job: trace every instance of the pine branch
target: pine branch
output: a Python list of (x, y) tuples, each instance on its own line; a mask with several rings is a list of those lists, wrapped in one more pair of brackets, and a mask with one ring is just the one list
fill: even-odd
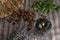
[(60, 9), (60, 5), (58, 5), (54, 4), (53, 0), (45, 0), (39, 1), (37, 0), (33, 3), (32, 8), (38, 12), (41, 12), (45, 14), (48, 14), (50, 10), (54, 10), (58, 11)]

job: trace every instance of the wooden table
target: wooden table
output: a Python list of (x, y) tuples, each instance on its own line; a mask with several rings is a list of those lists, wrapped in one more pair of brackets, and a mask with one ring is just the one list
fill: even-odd
[[(49, 36), (44, 38), (44, 40), (60, 40), (60, 9), (58, 12), (54, 11), (51, 11), (48, 16), (49, 16), (49, 19), (52, 23), (52, 30), (49, 35)], [(12, 23), (8, 23), (6, 19), (0, 19), (0, 40), (7, 40), (8, 35), (11, 33), (16, 26), (20, 25), (21, 24), (17, 24), (14, 26), (13, 27)], [(29, 9), (31, 8), (31, 4), (35, 1), (33, 0), (25, 0), (25, 2), (22, 7), (22, 8)], [(41, 38), (36, 36), (34, 36), (33, 40), (41, 40)], [(58, 5), (60, 5), (60, 0), (54, 0), (54, 2)]]

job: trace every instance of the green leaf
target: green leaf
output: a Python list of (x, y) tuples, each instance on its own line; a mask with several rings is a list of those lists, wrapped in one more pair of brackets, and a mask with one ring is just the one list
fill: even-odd
[(60, 6), (54, 4), (53, 1), (54, 0), (44, 0), (40, 1), (36, 0), (33, 4), (33, 6), (32, 6), (34, 10), (37, 10), (37, 12), (42, 12), (47, 14), (47, 12), (48, 14), (50, 10), (54, 10), (58, 11), (59, 8), (60, 10)]

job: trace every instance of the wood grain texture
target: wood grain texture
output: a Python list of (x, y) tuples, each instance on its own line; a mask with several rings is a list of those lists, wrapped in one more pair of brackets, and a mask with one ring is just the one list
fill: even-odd
[[(55, 12), (57, 11), (50, 11), (49, 16), (48, 14), (49, 18), (50, 22), (51, 20), (52, 25), (52, 29), (48, 37), (47, 35), (44, 39), (45, 40), (60, 40), (60, 9), (59, 11)], [(0, 19), (0, 40), (7, 40), (8, 35), (12, 34), (10, 33), (14, 31), (12, 30), (15, 30), (15, 27), (19, 25), (19, 26), (23, 24), (20, 24), (20, 23), (13, 26), (12, 23), (9, 23), (5, 20), (7, 19)], [(31, 4), (35, 1), (33, 0), (25, 0), (25, 3), (23, 4), (23, 8), (27, 9), (31, 9), (30, 6), (31, 8)], [(31, 38), (31, 40), (42, 40), (42, 37), (33, 36), (35, 37)], [(58, 5), (60, 5), (60, 0), (54, 0), (54, 2)]]

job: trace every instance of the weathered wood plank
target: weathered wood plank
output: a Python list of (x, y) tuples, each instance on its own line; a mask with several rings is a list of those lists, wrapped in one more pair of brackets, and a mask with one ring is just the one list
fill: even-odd
[[(60, 10), (57, 12), (53, 11), (55, 12), (50, 12), (49, 14), (49, 18), (52, 23), (52, 30), (50, 36), (44, 38), (46, 39), (43, 40), (60, 40)], [(0, 19), (1, 20), (0, 23), (0, 40), (8, 40), (6, 39), (9, 34), (13, 31), (14, 27), (15, 27), (17, 26), (13, 26), (12, 23), (10, 24), (4, 19)], [(25, 0), (25, 4), (23, 5), (25, 9), (30, 9), (30, 7), (32, 3), (34, 0)], [(54, 0), (57, 5), (60, 5), (60, 0)], [(35, 39), (34, 39), (35, 37), (31, 39), (32, 40), (32, 39), (35, 40), (40, 40), (42, 38), (39, 37)], [(19, 23), (19, 25), (20, 25), (20, 24)]]

